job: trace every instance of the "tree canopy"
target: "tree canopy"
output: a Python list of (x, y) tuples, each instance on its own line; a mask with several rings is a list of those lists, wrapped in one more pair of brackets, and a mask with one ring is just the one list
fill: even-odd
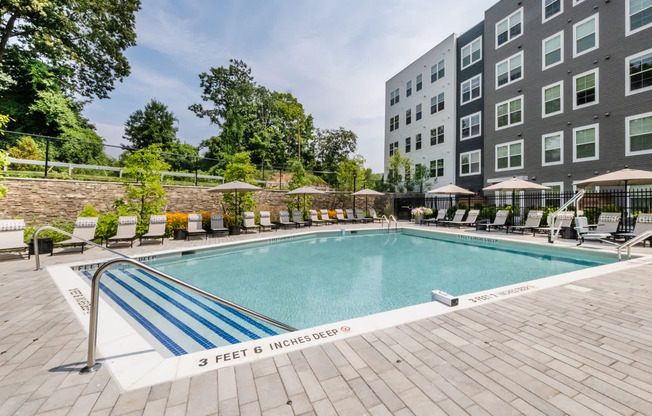
[(154, 144), (162, 144), (164, 149), (166, 145), (179, 141), (176, 136), (178, 129), (174, 125), (178, 120), (165, 104), (153, 98), (143, 109), (139, 109), (130, 115), (128, 119), (125, 123), (125, 130), (123, 138), (130, 142), (133, 149), (142, 149)]

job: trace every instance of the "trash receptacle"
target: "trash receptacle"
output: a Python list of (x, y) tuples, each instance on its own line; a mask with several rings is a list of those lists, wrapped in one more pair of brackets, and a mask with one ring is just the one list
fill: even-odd
[(187, 235), (187, 230), (182, 228), (176, 228), (178, 229), (174, 229), (173, 239), (176, 240), (185, 240)]
[[(53, 251), (53, 238), (38, 238), (37, 246), (38, 245), (39, 254), (44, 254), (48, 253), (48, 254), (52, 255)], [(28, 256), (34, 255), (34, 243), (32, 238), (29, 243), (29, 251)]]

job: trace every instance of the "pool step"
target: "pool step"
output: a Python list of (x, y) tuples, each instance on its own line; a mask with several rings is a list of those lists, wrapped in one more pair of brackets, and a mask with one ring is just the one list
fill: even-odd
[[(277, 334), (280, 330), (211, 300), (207, 299), (164, 281), (144, 271), (131, 268), (114, 268), (104, 273), (100, 285), (102, 297), (142, 335), (146, 338), (164, 355), (179, 355), (260, 338)], [(87, 270), (80, 273), (90, 281), (92, 273)]]

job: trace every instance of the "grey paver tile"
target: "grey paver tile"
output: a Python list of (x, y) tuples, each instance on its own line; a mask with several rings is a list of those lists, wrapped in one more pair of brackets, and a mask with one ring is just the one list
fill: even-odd
[(241, 416), (258, 416), (262, 414), (259, 406), (257, 402), (250, 402), (240, 406), (240, 412)]
[(269, 410), (276, 408), (287, 403), (288, 397), (286, 393), (280, 376), (276, 373), (260, 377), (256, 377), (255, 380), (257, 390), (261, 409), (264, 413)]
[(143, 412), (143, 416), (155, 416), (164, 415), (166, 410), (167, 398), (162, 398), (152, 401), (148, 401)]
[(190, 385), (187, 403), (187, 413), (199, 416), (213, 414), (218, 412), (218, 385), (216, 372), (208, 372), (190, 378)]
[(323, 399), (318, 401), (313, 402), (313, 406), (315, 413), (319, 416), (337, 416), (337, 413), (330, 401), (326, 399)]
[(308, 397), (305, 393), (301, 393), (296, 395), (290, 396), (291, 405), (293, 410), (294, 414), (305, 414), (309, 413), (313, 411), (312, 405)]

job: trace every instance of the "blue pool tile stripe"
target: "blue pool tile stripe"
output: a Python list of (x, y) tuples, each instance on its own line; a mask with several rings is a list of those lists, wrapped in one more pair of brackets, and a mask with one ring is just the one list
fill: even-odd
[[(100, 282), (100, 289), (129, 315), (147, 330), (163, 345), (173, 354), (176, 356), (187, 354), (187, 352), (147, 319), (122, 299), (104, 284)], [(90, 280), (92, 279), (92, 274), (88, 271), (84, 271), (81, 273)]]
[[(241, 342), (233, 336), (194, 311), (167, 294), (127, 270), (122, 270), (122, 272), (131, 278), (182, 311), (227, 341), (232, 344)], [(254, 339), (259, 339), (260, 337), (237, 324), (224, 316), (220, 316), (225, 322), (229, 321), (232, 326)]]
[[(143, 274), (154, 280), (167, 289), (181, 296), (197, 305), (220, 319), (230, 320), (229, 318), (224, 316), (218, 312), (198, 300), (187, 293), (169, 283), (164, 281), (153, 275), (144, 271), (138, 270)], [(240, 319), (256, 327), (269, 335), (279, 335), (274, 330), (259, 322), (245, 314), (214, 301), (210, 300), (211, 303), (231, 313)], [(245, 331), (250, 332), (245, 328), (241, 328)], [(255, 337), (259, 338), (258, 336), (252, 333)], [(241, 326), (234, 322), (231, 321), (236, 325)]]
[(202, 346), (207, 349), (211, 349), (217, 346), (198, 333), (172, 314), (168, 312), (165, 308), (157, 304), (140, 293), (117, 276), (111, 272), (106, 272), (104, 273), (139, 300), (159, 314), (164, 318)]

